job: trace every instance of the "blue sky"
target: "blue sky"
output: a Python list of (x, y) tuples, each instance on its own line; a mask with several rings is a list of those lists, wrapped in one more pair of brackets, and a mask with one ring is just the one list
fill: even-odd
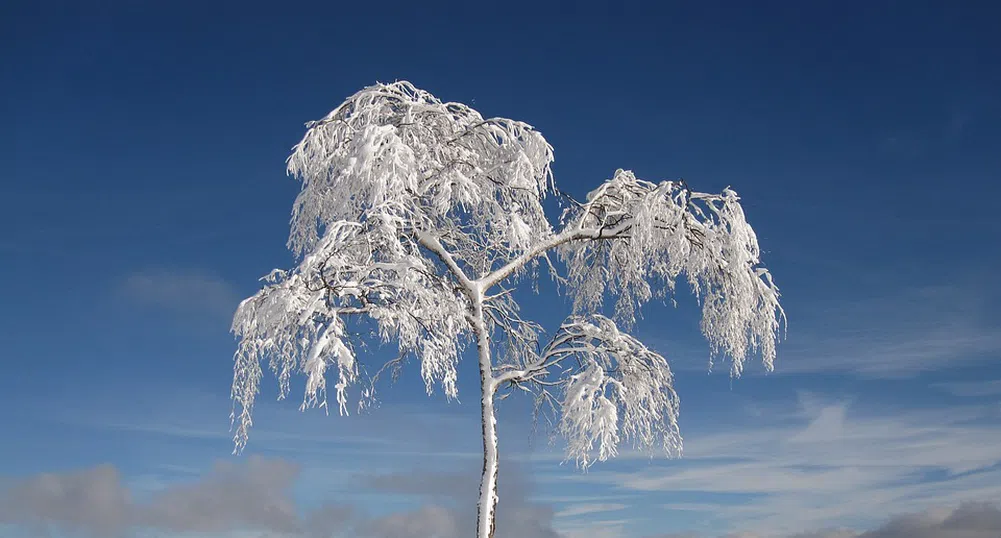
[[(824, 529), (873, 529), (900, 513), (948, 514), (966, 501), (1001, 502), (1001, 339), (997, 269), (1001, 264), (1001, 41), (991, 29), (1001, 10), (988, 2), (727, 2), (597, 5), (541, 2), (449, 6), (182, 2), (7, 2), (0, 10), (4, 127), (0, 131), (0, 278), (6, 283), (0, 310), (0, 477), (1, 498), (35, 500), (0, 515), (12, 533), (30, 521), (99, 534), (144, 506), (153, 535), (256, 530), (278, 533), (293, 523), (255, 520), (250, 507), (282, 498), (295, 521), (362, 519), (372, 534), (416, 521), (447, 536), (449, 520), (467, 521), (479, 458), (475, 367), (463, 366), (459, 404), (426, 397), (416, 372), (384, 391), (383, 407), (359, 417), (298, 414), (296, 401), (272, 402), (276, 385), (268, 379), (248, 451), (231, 457), (228, 392), (234, 343), (227, 324), (238, 301), (258, 289), (257, 277), (293, 262), (284, 245), (296, 183), (284, 176), (284, 159), (305, 128), (359, 88), (404, 78), (442, 98), (531, 123), (555, 146), (557, 184), (578, 198), (622, 167), (652, 180), (683, 177), (701, 191), (732, 187), (740, 193), (784, 298), (790, 326), (772, 375), (753, 367), (741, 380), (706, 371), (708, 349), (699, 336), (694, 301), (682, 295), (678, 310), (651, 304), (635, 332), (672, 361), (681, 398), (685, 459), (653, 461), (632, 453), (579, 474), (531, 431), (526, 402), (505, 402), (501, 409), (501, 511), (569, 536), (641, 537), (686, 532), (708, 537), (736, 531), (778, 536)], [(179, 517), (194, 499), (225, 497), (240, 489), (244, 508), (216, 506), (217, 520)], [(539, 320), (552, 326), (567, 306), (548, 299), (531, 302)], [(67, 486), (63, 495), (44, 494), (44, 475)]]

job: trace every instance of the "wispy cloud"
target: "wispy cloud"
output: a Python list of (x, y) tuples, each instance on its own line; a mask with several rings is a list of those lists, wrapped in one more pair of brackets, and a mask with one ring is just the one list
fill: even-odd
[(995, 380), (975, 381), (953, 382), (946, 382), (933, 384), (934, 387), (938, 388), (957, 396), (974, 398), (996, 396), (1001, 396), (1001, 378)]
[(996, 322), (996, 313), (991, 297), (997, 296), (997, 289), (972, 289), (957, 285), (943, 285), (908, 289), (882, 296), (862, 299), (821, 302), (812, 305), (813, 312), (804, 312), (804, 319), (781, 348), (776, 370), (777, 374), (792, 373), (845, 372), (872, 378), (899, 378), (1001, 356), (1001, 335)]
[[(280, 455), (304, 464), (332, 459), (351, 458), (357, 466), (378, 461), (393, 461), (404, 467), (421, 460), (478, 461), (482, 458), (477, 432), (479, 428), (478, 417), (459, 406), (441, 402), (441, 412), (430, 412), (410, 405), (388, 404), (349, 416), (328, 415), (317, 409), (300, 411), (296, 403), (262, 398), (255, 408), (255, 426), (247, 449), (249, 454)], [(218, 454), (233, 449), (229, 417), (232, 404), (225, 393), (175, 387), (144, 387), (141, 395), (127, 391), (119, 392), (120, 399), (106, 400), (87, 397), (86, 409), (54, 409), (40, 419), (52, 422), (59, 429), (68, 427), (83, 428), (96, 438), (111, 435), (128, 439), (130, 443), (153, 447), (176, 446), (174, 462), (180, 462), (180, 456), (211, 446)], [(120, 406), (123, 399), (148, 401), (144, 407)], [(430, 437), (428, 431), (439, 432)]]
[(601, 519), (590, 521), (578, 521), (570, 523), (561, 523), (559, 528), (562, 534), (566, 538), (625, 538), (629, 536), (630, 520), (621, 518), (619, 519)]
[(909, 412), (895, 415), (864, 412), (844, 403), (818, 404), (807, 399), (796, 411), (777, 411), (734, 432), (689, 433), (684, 459), (661, 464), (650, 464), (642, 453), (626, 453), (622, 462), (591, 470), (588, 474), (559, 476), (555, 482), (611, 488), (616, 493), (640, 494), (646, 499), (662, 499), (660, 505), (668, 513), (697, 512), (723, 529), (786, 534), (846, 524), (869, 525), (890, 514), (935, 505), (953, 505), (965, 501), (1001, 498), (1001, 454), (994, 448), (1001, 445), (1001, 431), (996, 427), (997, 413), (993, 407), (974, 406)]
[(158, 269), (134, 273), (125, 277), (118, 291), (126, 298), (142, 305), (165, 309), (183, 314), (200, 314), (218, 317), (230, 317), (236, 309), (240, 299), (234, 288), (226, 281), (210, 273), (198, 270), (174, 270)]
[(567, 518), (577, 516), (625, 510), (629, 505), (618, 503), (584, 503), (571, 505), (556, 513), (556, 517), (561, 518)]
[[(997, 321), (1001, 313), (997, 306), (1001, 301), (1001, 288), (981, 274), (974, 274), (962, 282), (884, 290), (877, 295), (859, 296), (815, 297), (804, 303), (787, 304), (790, 330), (779, 346), (773, 375), (830, 373), (851, 375), (869, 379), (899, 379), (958, 366), (976, 364), (1001, 357), (1001, 328)], [(674, 369), (706, 371), (710, 350), (703, 340), (690, 337), (680, 340), (672, 340), (653, 330), (646, 342), (667, 355)], [(760, 363), (751, 361), (745, 371), (749, 375), (764, 373)], [(714, 369), (726, 376), (727, 366), (719, 363)]]

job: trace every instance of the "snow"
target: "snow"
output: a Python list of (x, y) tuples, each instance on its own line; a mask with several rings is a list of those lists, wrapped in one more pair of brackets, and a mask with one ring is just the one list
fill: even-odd
[[(320, 121), (312, 123), (287, 160), (288, 172), (301, 181), (301, 190), (294, 204), (288, 245), (299, 261), (291, 271), (276, 270), (264, 278), (265, 288), (241, 303), (232, 322), (238, 340), (232, 389), (236, 450), (246, 446), (265, 360), (278, 378), (281, 398), (286, 396), (293, 370), (307, 376), (303, 407), (326, 407), (326, 376), (335, 364), (338, 411), (346, 414), (350, 391), (364, 374), (345, 329), (348, 318), (363, 316), (372, 321), (381, 340), (398, 344), (400, 357), (416, 357), (429, 395), (438, 386), (448, 398), (457, 398), (456, 367), (467, 345), (475, 344), (480, 368), (484, 466), (479, 498), (478, 538), (493, 536), (498, 451), (493, 402), (497, 393), (515, 388), (533, 394), (539, 407), (547, 406), (560, 416), (557, 429), (567, 440), (567, 457), (583, 467), (614, 456), (621, 441), (678, 456), (683, 442), (678, 427), (678, 399), (667, 360), (626, 332), (645, 302), (674, 293), (677, 279), (683, 276), (703, 306), (701, 327), (714, 353), (731, 357), (731, 375), (739, 375), (748, 356), (756, 352), (771, 369), (783, 314), (771, 276), (761, 264), (757, 239), (732, 189), (713, 195), (691, 191), (683, 181), (647, 182), (622, 169), (589, 194), (583, 203), (572, 202), (555, 228), (543, 211), (544, 197), (557, 191), (551, 169), (553, 147), (527, 123), (501, 118), (485, 118), (464, 104), (443, 102), (407, 82), (374, 85), (356, 93)], [(551, 275), (573, 298), (573, 312), (547, 342), (542, 326), (524, 318), (511, 290), (536, 275), (539, 260), (545, 262)], [(371, 385), (358, 389), (361, 406), (374, 396), (374, 375)], [(600, 314), (608, 296), (616, 298), (612, 318)], [(561, 263), (553, 265), (549, 253), (557, 254)]]

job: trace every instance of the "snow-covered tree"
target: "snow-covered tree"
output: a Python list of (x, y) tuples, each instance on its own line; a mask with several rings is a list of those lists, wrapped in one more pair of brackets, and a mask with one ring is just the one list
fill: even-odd
[[(327, 379), (331, 369), (338, 411), (345, 413), (353, 385), (362, 404), (372, 398), (371, 385), (363, 383), (350, 319), (366, 318), (382, 341), (398, 345), (399, 356), (378, 371), (415, 358), (429, 393), (438, 385), (449, 399), (457, 396), (457, 366), (467, 345), (474, 344), (479, 367), (484, 464), (478, 502), (477, 538), (493, 537), (497, 492), (498, 451), (494, 405), (498, 394), (517, 389), (534, 394), (538, 405), (549, 405), (559, 416), (556, 430), (566, 438), (567, 457), (584, 467), (613, 456), (622, 441), (674, 455), (681, 453), (677, 398), (666, 358), (627, 333), (639, 307), (652, 298), (673, 295), (677, 278), (683, 276), (702, 305), (702, 329), (713, 353), (730, 357), (732, 375), (740, 375), (746, 357), (757, 352), (770, 370), (783, 314), (770, 273), (760, 264), (758, 243), (733, 190), (711, 195), (693, 191), (682, 181), (648, 182), (620, 169), (579, 203), (561, 194), (565, 210), (555, 227), (545, 215), (543, 200), (558, 193), (551, 174), (552, 146), (528, 124), (504, 118), (485, 118), (464, 104), (444, 102), (404, 81), (364, 88), (309, 128), (288, 159), (288, 172), (301, 180), (303, 186), (294, 204), (289, 244), (299, 263), (292, 271), (273, 270), (261, 291), (241, 303), (232, 324), (238, 340), (232, 389), (236, 449), (246, 444), (265, 359), (277, 377), (282, 398), (287, 395), (293, 370), (306, 374), (304, 407), (327, 407)], [(547, 340), (541, 325), (523, 318), (513, 292), (518, 284), (536, 276), (542, 267), (572, 299), (572, 313)], [(615, 300), (612, 318), (599, 313), (607, 300)]]

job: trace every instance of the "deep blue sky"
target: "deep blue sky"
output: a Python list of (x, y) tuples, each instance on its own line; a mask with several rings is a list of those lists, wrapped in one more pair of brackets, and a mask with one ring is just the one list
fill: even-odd
[[(293, 261), (283, 245), (296, 184), (284, 176), (284, 159), (309, 120), (319, 118), (353, 92), (374, 82), (406, 79), (446, 100), (466, 102), (486, 115), (511, 117), (534, 124), (555, 147), (557, 184), (580, 197), (621, 166), (651, 181), (682, 176), (701, 191), (733, 186), (741, 195), (785, 300), (791, 324), (773, 375), (752, 374), (732, 383), (722, 372), (708, 377), (694, 308), (650, 308), (637, 332), (675, 362), (690, 456), (680, 463), (626, 458), (580, 475), (551, 461), (543, 443), (524, 475), (534, 501), (556, 509), (555, 528), (568, 532), (583, 525), (625, 537), (689, 530), (711, 533), (747, 529), (783, 532), (841, 525), (865, 528), (896, 512), (975, 500), (1001, 500), (1001, 454), (970, 449), (996, 443), (1001, 389), (998, 268), (1001, 264), (1001, 40), (995, 31), (1001, 8), (989, 2), (708, 2), (642, 7), (635, 4), (501, 3), (443, 6), (327, 3), (103, 2), (100, 8), (77, 2), (14, 2), (0, 8), (3, 126), (0, 136), (0, 352), (0, 474), (21, 478), (112, 464), (136, 497), (197, 478), (218, 459), (229, 459), (227, 395), (234, 344), (226, 329), (237, 300), (256, 291), (258, 276)], [(295, 414), (296, 401), (264, 405), (250, 451), (297, 463), (311, 477), (412, 470), (416, 462), (377, 447), (415, 443), (425, 451), (475, 454), (479, 437), (472, 406), (426, 399), (413, 378), (403, 381), (374, 415), (347, 419)], [(375, 498), (419, 506), (424, 497), (349, 490), (337, 500), (370, 508)], [(347, 479), (296, 482), (297, 500), (316, 504)], [(524, 443), (526, 416), (506, 414), (512, 459)], [(539, 301), (539, 317), (550, 324), (566, 311)], [(420, 441), (425, 430), (397, 417), (423, 417), (438, 441)], [(311, 434), (331, 458), (287, 439)], [(636, 481), (637, 470), (658, 484)]]

